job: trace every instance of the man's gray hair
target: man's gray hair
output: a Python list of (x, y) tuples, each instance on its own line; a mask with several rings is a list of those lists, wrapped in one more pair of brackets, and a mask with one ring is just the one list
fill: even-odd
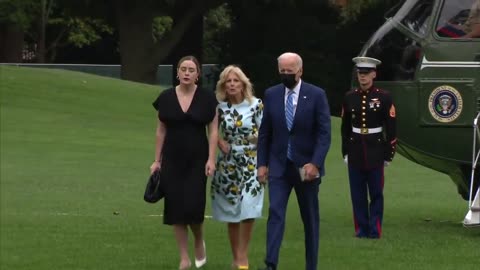
[(278, 57), (277, 61), (279, 62), (281, 59), (290, 58), (292, 57), (296, 59), (298, 69), (303, 67), (303, 62), (301, 57), (297, 53), (289, 52), (285, 52)]

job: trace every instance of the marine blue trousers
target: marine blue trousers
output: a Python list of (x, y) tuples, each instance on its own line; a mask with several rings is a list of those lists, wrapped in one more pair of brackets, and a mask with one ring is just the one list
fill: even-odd
[(384, 182), (384, 167), (364, 170), (348, 166), (349, 177), (351, 198), (352, 202), (355, 231), (355, 235), (359, 237), (380, 238), (382, 233), (382, 224), (384, 205), (384, 198), (383, 194)]

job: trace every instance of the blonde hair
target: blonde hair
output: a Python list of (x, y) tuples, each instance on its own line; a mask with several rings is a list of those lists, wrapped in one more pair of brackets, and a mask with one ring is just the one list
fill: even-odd
[(230, 65), (226, 67), (221, 73), (217, 82), (216, 87), (216, 96), (218, 101), (229, 101), (225, 89), (225, 85), (228, 75), (233, 72), (239, 78), (243, 85), (242, 94), (244, 99), (247, 99), (249, 103), (253, 103), (252, 102), (254, 94), (253, 91), (253, 87), (249, 79), (239, 67), (234, 65)]

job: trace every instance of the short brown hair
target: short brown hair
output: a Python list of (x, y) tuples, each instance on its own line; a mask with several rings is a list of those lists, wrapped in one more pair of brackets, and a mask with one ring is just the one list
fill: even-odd
[(177, 70), (178, 70), (180, 66), (184, 61), (189, 61), (187, 60), (194, 62), (195, 66), (196, 65), (198, 73), (199, 75), (201, 72), (201, 66), (198, 60), (195, 56), (189, 55), (187, 56), (185, 56), (180, 59), (177, 64)]

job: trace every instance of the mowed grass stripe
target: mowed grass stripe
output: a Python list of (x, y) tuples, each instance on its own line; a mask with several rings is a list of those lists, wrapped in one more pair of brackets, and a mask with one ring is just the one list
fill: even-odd
[[(69, 71), (0, 66), (0, 269), (177, 269), (178, 259), (176, 244), (170, 227), (161, 225), (162, 204), (148, 205), (142, 199), (144, 186), (153, 155), (156, 120), (151, 104), (161, 88)], [(480, 239), (480, 230), (468, 230), (460, 226), (467, 209), (467, 203), (460, 198), (453, 183), (447, 176), (419, 166), (397, 155), (391, 166), (386, 169), (384, 235), (380, 241), (359, 240), (354, 238), (346, 168), (341, 159), (340, 148), (339, 119), (332, 118), (332, 145), (327, 161), (327, 172), (320, 189), (321, 218), (320, 269), (474, 269), (479, 263), (478, 243)], [(286, 230), (280, 257), (280, 269), (304, 269), (303, 229), (295, 196), (292, 192), (288, 209)], [(229, 269), (231, 257), (225, 224), (206, 218), (205, 229), (209, 262), (205, 269)], [(257, 221), (252, 241), (250, 261), (253, 269), (261, 265), (265, 252), (266, 217)], [(268, 203), (266, 199), (263, 216), (267, 215)], [(207, 204), (207, 215), (212, 215)]]

